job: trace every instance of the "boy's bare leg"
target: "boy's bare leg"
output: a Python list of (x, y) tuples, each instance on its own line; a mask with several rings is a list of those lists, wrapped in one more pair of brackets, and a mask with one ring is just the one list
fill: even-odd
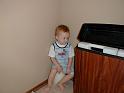
[(65, 75), (62, 80), (58, 83), (58, 87), (59, 86), (61, 91), (65, 90), (64, 89), (64, 84), (68, 81), (73, 78), (73, 75), (71, 74), (67, 74), (69, 75)]
[(48, 85), (46, 89), (45, 90), (46, 93), (47, 93), (51, 90), (50, 89), (52, 86), (55, 76), (57, 72), (58, 71), (54, 68), (52, 68), (50, 74), (48, 78)]

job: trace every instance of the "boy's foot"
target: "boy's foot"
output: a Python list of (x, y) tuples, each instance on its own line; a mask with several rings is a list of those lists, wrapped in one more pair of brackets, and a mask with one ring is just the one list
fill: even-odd
[(64, 90), (64, 85), (62, 84), (58, 84), (58, 86), (63, 93)]
[(49, 93), (50, 89), (51, 88), (47, 87), (44, 89), (44, 93)]

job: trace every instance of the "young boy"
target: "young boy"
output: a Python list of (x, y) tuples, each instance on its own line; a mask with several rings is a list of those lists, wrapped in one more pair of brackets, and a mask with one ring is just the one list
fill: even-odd
[(48, 85), (46, 89), (47, 93), (49, 91), (53, 83), (55, 77), (57, 73), (63, 72), (66, 75), (59, 81), (58, 85), (61, 91), (65, 90), (64, 89), (64, 84), (71, 79), (72, 79), (72, 78), (74, 74), (74, 69), (72, 65), (74, 55), (74, 51), (71, 45), (68, 41), (70, 36), (70, 32), (68, 27), (64, 25), (60, 25), (56, 28), (55, 33), (55, 37), (56, 41), (52, 44), (49, 51), (49, 55), (48, 55), (50, 58), (52, 63), (52, 67), (48, 80)]

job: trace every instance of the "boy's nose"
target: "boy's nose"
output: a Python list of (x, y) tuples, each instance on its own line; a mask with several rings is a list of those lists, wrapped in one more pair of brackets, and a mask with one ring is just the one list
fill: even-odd
[(67, 39), (64, 40), (67, 42)]

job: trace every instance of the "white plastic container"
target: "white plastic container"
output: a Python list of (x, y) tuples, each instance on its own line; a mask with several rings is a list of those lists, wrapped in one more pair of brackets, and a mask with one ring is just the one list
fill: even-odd
[(117, 56), (124, 57), (124, 50), (123, 49), (119, 49)]
[(79, 42), (78, 45), (78, 47), (86, 49), (90, 49), (90, 43), (84, 42)]
[(58, 73), (57, 71), (54, 81), (54, 84), (56, 84), (66, 75), (62, 72)]
[(119, 48), (106, 47), (108, 46), (104, 47), (103, 52), (104, 53), (112, 55), (117, 55), (118, 49)]
[(106, 46), (101, 45), (93, 44), (92, 43), (88, 46), (100, 49), (102, 49)]

